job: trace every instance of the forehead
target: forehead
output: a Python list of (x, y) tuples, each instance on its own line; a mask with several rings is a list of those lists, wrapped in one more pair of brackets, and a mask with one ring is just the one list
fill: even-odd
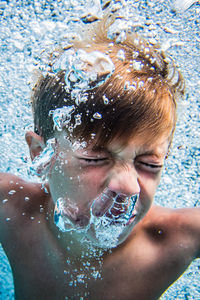
[(152, 142), (148, 142), (145, 138), (135, 136), (135, 137), (129, 139), (126, 144), (125, 144), (119, 140), (113, 140), (107, 147), (108, 151), (113, 153), (115, 154), (124, 153), (132, 155), (132, 154), (139, 155), (155, 155), (159, 157), (165, 155), (168, 150), (169, 146), (169, 139), (165, 137), (161, 137), (156, 140), (152, 140)]
[(108, 152), (117, 155), (124, 154), (131, 155), (135, 154), (136, 155), (152, 155), (161, 156), (165, 155), (168, 150), (170, 142), (168, 137), (163, 136), (153, 140), (150, 142), (144, 137), (137, 136), (129, 138), (124, 144), (124, 141), (120, 139), (115, 139), (105, 146), (106, 145), (97, 145), (95, 139), (90, 141), (91, 142), (86, 142), (78, 140), (69, 141), (66, 131), (62, 131), (57, 135), (57, 139), (60, 147), (61, 147), (62, 151), (66, 151), (79, 152), (86, 151), (94, 153)]

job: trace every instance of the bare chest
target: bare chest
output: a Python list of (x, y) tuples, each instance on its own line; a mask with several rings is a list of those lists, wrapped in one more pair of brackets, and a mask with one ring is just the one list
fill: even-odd
[(169, 264), (168, 254), (166, 254), (157, 246), (155, 246), (142, 238), (139, 240), (133, 240), (128, 246), (121, 246), (116, 250), (106, 256), (80, 257), (75, 258), (72, 252), (72, 248), (70, 244), (65, 250), (61, 249), (57, 241), (45, 228), (41, 227), (39, 231), (32, 230), (26, 234), (23, 238), (18, 239), (9, 253), (9, 259), (13, 270), (16, 298), (21, 300), (26, 299), (45, 299), (50, 300), (75, 299), (108, 300), (112, 299), (119, 300), (132, 300), (136, 299), (145, 300), (157, 299), (179, 274), (179, 268), (174, 264)]
[(23, 249), (17, 248), (12, 258), (11, 263), (13, 270), (16, 298), (21, 300), (26, 299), (46, 299), (50, 300), (73, 299), (122, 299), (126, 300), (131, 299), (157, 299), (149, 296), (149, 292), (155, 293), (155, 280), (154, 285), (150, 286), (148, 276), (151, 277), (148, 270), (143, 278), (142, 265), (140, 270), (130, 260), (125, 257), (116, 255), (113, 259), (108, 258), (104, 262), (102, 258), (97, 257), (96, 261), (88, 259), (88, 261), (74, 261), (67, 252), (65, 254), (52, 244), (46, 245), (41, 243), (34, 246), (24, 243)]

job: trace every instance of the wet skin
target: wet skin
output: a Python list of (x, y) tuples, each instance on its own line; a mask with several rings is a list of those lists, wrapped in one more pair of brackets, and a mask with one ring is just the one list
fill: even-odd
[[(136, 223), (145, 215), (152, 203), (160, 178), (161, 172), (168, 146), (168, 142), (165, 138), (151, 145), (147, 145), (144, 141), (137, 138), (131, 139), (125, 147), (120, 141), (114, 141), (105, 149), (94, 149), (93, 144), (87, 146), (74, 151), (73, 147), (68, 140), (66, 134), (63, 132), (56, 137), (56, 154), (50, 167), (49, 182), (49, 186), (52, 198), (55, 204), (58, 198), (62, 198), (66, 204), (66, 214), (74, 224), (74, 227), (88, 224), (90, 216), (90, 209), (93, 204), (93, 214), (97, 216), (103, 215), (112, 203), (114, 197), (117, 195), (122, 203), (128, 197), (138, 194), (139, 198), (137, 205), (137, 211), (134, 223)], [(98, 196), (103, 194), (103, 200)]]
[[(7, 174), (1, 174), (0, 185), (0, 192), (1, 200), (7, 199), (8, 201), (1, 201), (0, 222), (1, 242), (10, 262), (13, 271), (16, 299), (66, 299), (79, 299), (87, 293), (86, 299), (157, 299), (184, 271), (194, 258), (198, 257), (200, 252), (200, 210), (196, 208), (175, 210), (151, 206), (156, 189), (160, 179), (161, 169), (167, 149), (167, 140), (162, 140), (152, 145), (147, 145), (139, 140), (132, 140), (123, 149), (118, 141), (114, 142), (105, 152), (92, 151), (88, 149), (74, 152), (65, 144), (65, 140), (61, 137), (58, 141), (58, 155), (62, 152), (62, 156), (58, 156), (51, 169), (49, 184), (50, 193), (46, 194), (39, 184), (28, 183), (13, 175)], [(88, 207), (91, 203), (105, 188), (123, 195), (129, 195), (140, 193), (141, 210), (137, 217), (138, 224), (134, 226), (128, 237), (117, 247), (110, 252), (104, 252), (100, 266), (98, 258), (89, 257), (88, 245), (80, 242), (81, 234), (67, 232), (63, 233), (54, 225), (53, 217), (55, 202), (58, 196), (68, 197), (79, 205), (78, 216), (88, 216)], [(27, 139), (33, 158), (42, 149), (36, 144), (37, 136), (30, 134)], [(77, 279), (77, 273), (85, 274), (84, 284), (80, 282), (75, 286), (71, 285), (72, 277)], [(101, 273), (101, 279), (95, 279), (91, 274), (93, 267)], [(101, 205), (96, 205), (96, 214), (103, 209)], [(17, 191), (12, 195), (8, 194), (11, 189)], [(90, 262), (90, 266), (86, 268), (85, 262)], [(76, 225), (78, 217), (72, 220)], [(63, 164), (62, 158), (69, 163)], [(29, 197), (29, 201), (24, 201), (25, 197)]]

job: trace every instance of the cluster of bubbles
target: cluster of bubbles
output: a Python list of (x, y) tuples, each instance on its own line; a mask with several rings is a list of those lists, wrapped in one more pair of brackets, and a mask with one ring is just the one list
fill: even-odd
[(61, 56), (55, 63), (52, 69), (54, 72), (58, 72), (60, 70), (65, 70), (65, 76), (66, 90), (71, 92), (72, 100), (73, 98), (78, 106), (81, 102), (87, 102), (87, 95), (86, 91), (94, 88), (102, 84), (111, 76), (115, 69), (115, 67), (112, 61), (109, 56), (99, 51), (93, 51), (89, 53), (81, 49), (77, 50), (69, 49), (64, 52)]
[[(57, 199), (56, 208), (54, 214), (54, 222), (59, 228), (62, 232), (77, 231), (83, 234), (83, 241), (90, 244), (91, 242), (89, 238), (87, 239), (89, 235), (91, 228), (95, 237), (92, 243), (92, 247), (96, 246), (105, 250), (111, 249), (115, 247), (119, 244), (119, 239), (123, 233), (127, 230), (127, 226), (132, 223), (131, 219), (133, 218), (136, 204), (139, 198), (139, 195), (128, 197), (122, 203), (118, 203), (117, 200), (118, 194), (113, 198), (113, 202), (110, 208), (101, 216), (95, 216), (93, 213), (93, 207), (97, 199), (94, 200), (91, 206), (90, 211), (90, 219), (88, 225), (84, 227), (80, 225), (75, 224), (69, 219), (70, 213), (71, 215), (70, 208), (74, 211), (78, 210), (76, 204), (72, 202), (67, 201), (62, 198)], [(116, 210), (120, 210), (120, 214), (116, 214)]]
[(47, 174), (48, 174), (51, 162), (52, 159), (55, 153), (55, 138), (54, 138), (47, 140), (47, 144), (43, 151), (37, 156), (35, 158), (32, 162), (29, 170), (31, 174), (31, 175), (36, 176), (34, 175), (41, 177), (43, 181), (43, 183), (45, 182)]

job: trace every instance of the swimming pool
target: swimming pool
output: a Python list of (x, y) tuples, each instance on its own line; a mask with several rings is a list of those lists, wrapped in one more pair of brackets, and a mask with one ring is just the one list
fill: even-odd
[[(0, 126), (0, 144), (1, 154), (0, 163), (1, 171), (14, 173), (30, 181), (30, 176), (27, 172), (29, 161), (29, 155), (24, 139), (24, 135), (27, 130), (32, 129), (31, 109), (29, 104), (30, 92), (31, 72), (38, 64), (45, 66), (46, 60), (45, 52), (41, 55), (43, 49), (51, 50), (61, 43), (67, 43), (68, 38), (76, 32), (80, 31), (83, 25), (80, 19), (89, 8), (92, 2), (96, 3), (99, 1), (84, 1), (80, 0), (62, 1), (0, 1), (0, 44), (1, 48), (0, 55), (0, 88), (0, 109), (1, 113)], [(159, 204), (172, 207), (200, 206), (198, 199), (199, 195), (199, 166), (198, 159), (200, 151), (199, 145), (200, 129), (199, 103), (200, 95), (199, 88), (200, 80), (199, 76), (200, 68), (200, 36), (199, 23), (200, 7), (197, 3), (184, 13), (176, 14), (171, 10), (172, 5), (171, 1), (153, 1), (148, 0), (136, 1), (125, 1), (126, 13), (133, 22), (136, 31), (153, 40), (159, 40), (165, 50), (172, 54), (179, 66), (186, 80), (187, 88), (186, 99), (181, 102), (179, 110), (179, 119), (172, 149), (166, 164), (163, 176), (155, 201)], [(160, 299), (200, 299), (200, 288), (199, 284), (200, 274), (200, 267), (199, 260), (196, 260), (181, 278), (163, 295)], [(0, 249), (0, 299), (13, 299), (13, 291), (12, 274), (4, 252)], [(97, 9), (93, 14), (101, 15), (101, 10)], [(100, 1), (104, 4), (109, 1)]]

